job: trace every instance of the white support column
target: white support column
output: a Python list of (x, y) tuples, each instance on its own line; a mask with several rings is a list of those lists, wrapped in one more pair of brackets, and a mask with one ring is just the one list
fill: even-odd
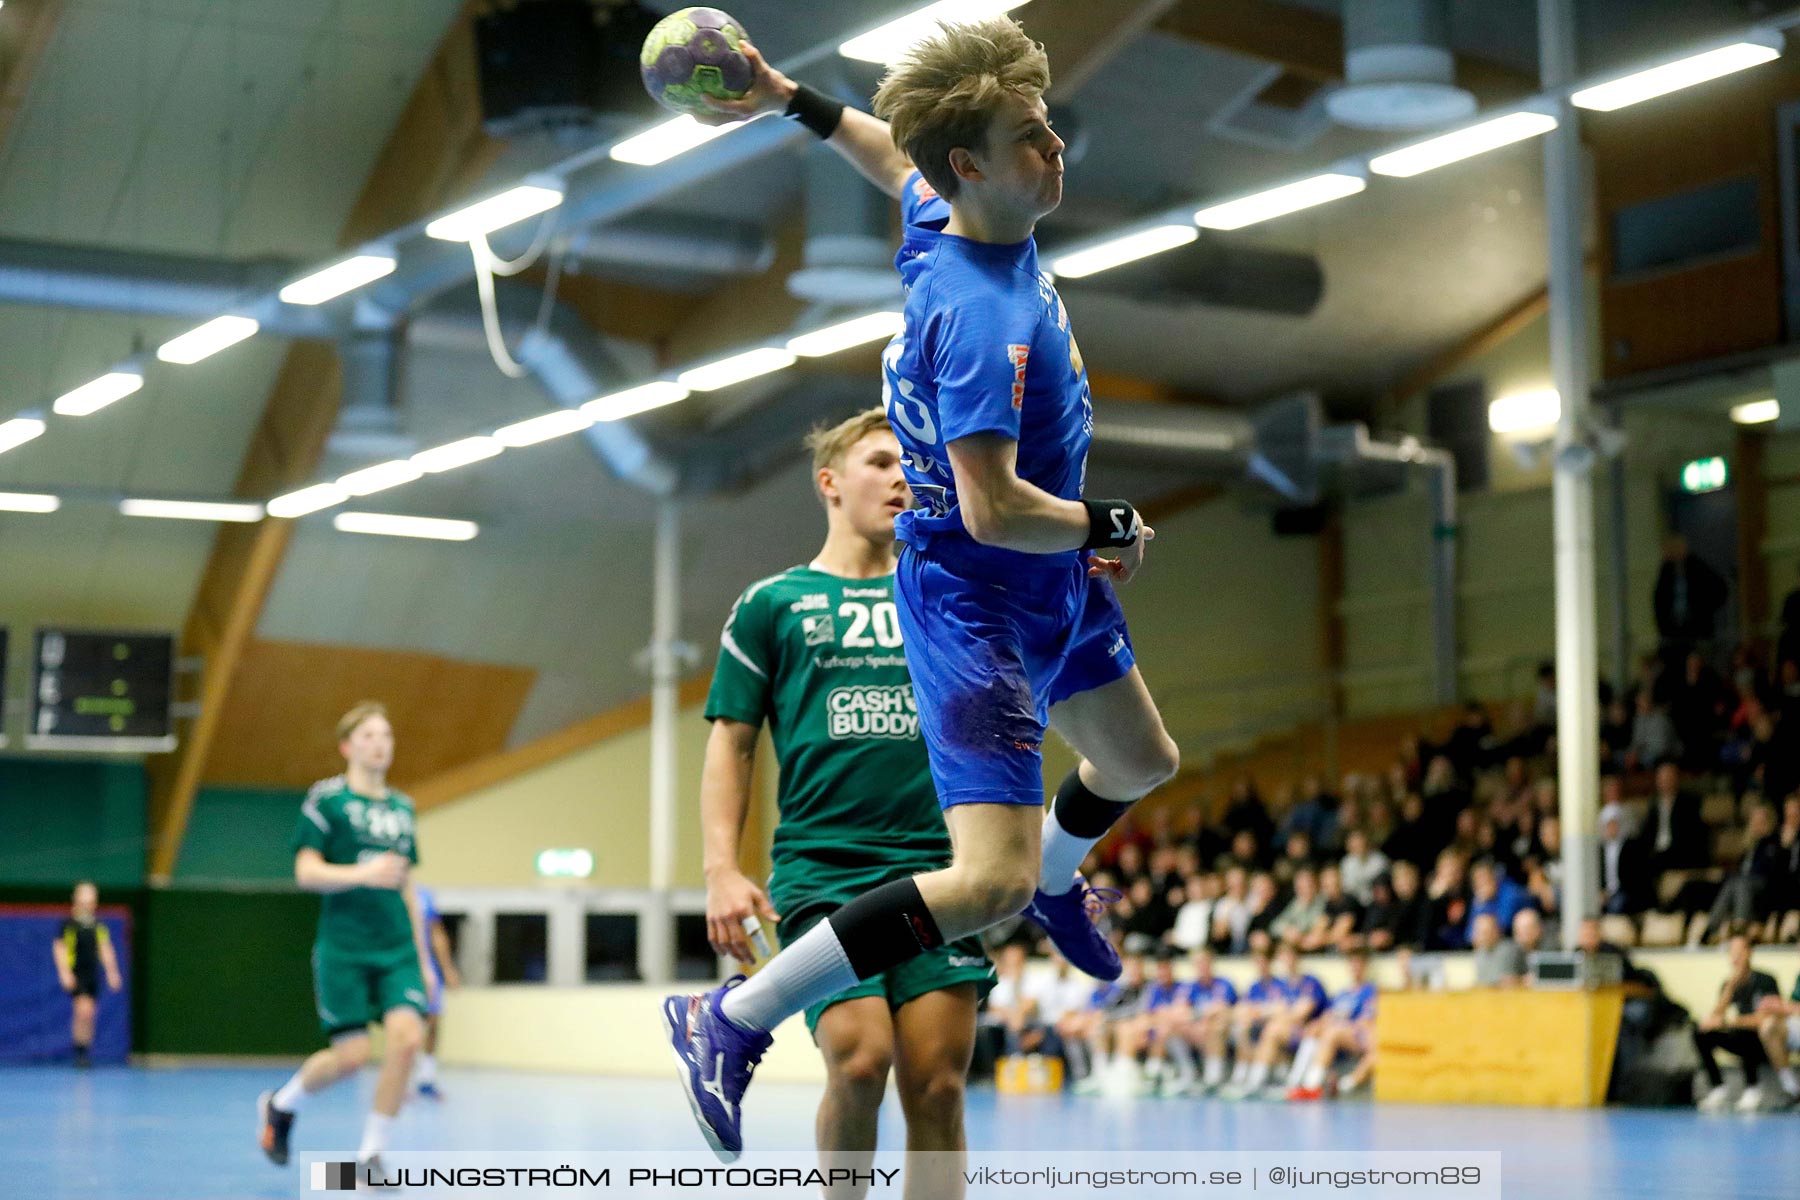
[[(1595, 522), (1592, 471), (1595, 455), (1587, 448), (1591, 401), (1588, 306), (1584, 266), (1586, 198), (1583, 151), (1578, 114), (1565, 97), (1558, 102), (1559, 127), (1545, 138), (1546, 207), (1548, 223), (1549, 296), (1552, 372), (1561, 400), (1553, 478), (1553, 505), (1559, 780), (1562, 845), (1562, 937), (1565, 947), (1573, 946), (1579, 920), (1594, 911), (1598, 750)], [(1573, 0), (1538, 0), (1541, 70), (1547, 91), (1566, 87), (1577, 77)]]
[(1434, 647), (1434, 702), (1442, 707), (1456, 703), (1459, 691), (1459, 654), (1457, 604), (1457, 575), (1458, 503), (1455, 459), (1448, 452), (1421, 452), (1418, 459), (1430, 468), (1430, 488), (1433, 508), (1431, 568), (1433, 643)]
[(459, 967), (466, 983), (472, 986), (487, 986), (493, 982), (495, 951), (495, 911), (492, 907), (471, 905), (467, 911), (461, 931), (459, 951)]
[(652, 681), (649, 857), (651, 901), (639, 918), (639, 973), (646, 982), (665, 982), (673, 979), (675, 955), (674, 919), (668, 904), (674, 883), (677, 830), (677, 801), (679, 678), (682, 650), (679, 641), (680, 567), (680, 502), (671, 496), (660, 501), (656, 526), (653, 589), (653, 623), (649, 659)]
[(1610, 519), (1609, 524), (1609, 556), (1613, 579), (1610, 591), (1612, 679), (1616, 692), (1622, 695), (1631, 683), (1634, 672), (1631, 644), (1629, 593), (1631, 586), (1628, 536), (1629, 524), (1626, 466), (1622, 452), (1610, 461), (1608, 469)]
[(546, 982), (553, 987), (576, 987), (585, 982), (586, 913), (581, 893), (573, 890), (561, 889), (552, 892), (547, 917), (547, 959)]

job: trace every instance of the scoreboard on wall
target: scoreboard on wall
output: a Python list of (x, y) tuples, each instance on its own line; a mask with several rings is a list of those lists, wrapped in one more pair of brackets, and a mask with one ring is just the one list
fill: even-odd
[(117, 752), (161, 752), (175, 748), (171, 712), (174, 659), (173, 638), (169, 635), (38, 629), (33, 650), (31, 709), (25, 745), (29, 749)]

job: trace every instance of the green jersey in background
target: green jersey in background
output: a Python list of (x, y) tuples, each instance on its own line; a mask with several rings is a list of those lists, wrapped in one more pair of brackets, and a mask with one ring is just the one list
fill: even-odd
[[(393, 789), (384, 800), (353, 793), (342, 775), (314, 783), (304, 801), (292, 844), (295, 852), (308, 846), (317, 850), (328, 864), (350, 865), (383, 852), (394, 852), (417, 864), (413, 802)], [(359, 888), (323, 895), (316, 945), (329, 954), (357, 957), (412, 950), (415, 944), (410, 915), (401, 890)]]
[(893, 578), (846, 579), (809, 567), (797, 567), (753, 584), (739, 598), (726, 622), (705, 716), (769, 726), (779, 764), (778, 823), (773, 840), (770, 897), (784, 919), (800, 916), (797, 906), (839, 905), (882, 882), (941, 867), (949, 861), (950, 841), (929, 772), (892, 593)]

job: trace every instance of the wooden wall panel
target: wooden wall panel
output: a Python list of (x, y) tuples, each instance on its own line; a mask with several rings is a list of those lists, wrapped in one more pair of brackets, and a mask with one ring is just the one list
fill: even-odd
[(537, 676), (533, 669), (462, 661), (427, 654), (349, 646), (294, 643), (252, 639), (239, 663), (205, 771), (205, 784), (300, 788), (341, 768), (333, 740), (335, 723), (343, 713), (360, 700), (375, 699), (387, 704), (397, 733), (397, 757), (392, 777), (400, 787), (500, 753)]
[[(469, 759), (426, 778), (409, 791), (420, 813), (509, 781), (601, 743), (647, 727), (652, 718), (652, 699), (647, 694), (508, 751)], [(679, 705), (684, 710), (702, 702), (710, 689), (711, 672), (683, 681), (678, 689)]]
[[(1591, 114), (1584, 119), (1594, 155), (1602, 253), (1602, 372), (1608, 379), (1775, 345), (1782, 336), (1778, 166), (1775, 115), (1780, 104), (1800, 97), (1800, 66), (1785, 59), (1692, 90), (1610, 114)], [(1754, 252), (1622, 280), (1615, 279), (1611, 218), (1621, 208), (1750, 174), (1759, 181), (1763, 240)]]

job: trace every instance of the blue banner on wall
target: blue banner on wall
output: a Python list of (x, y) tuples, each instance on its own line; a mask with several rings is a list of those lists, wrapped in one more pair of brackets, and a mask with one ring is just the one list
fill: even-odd
[[(61, 989), (53, 956), (53, 944), (60, 936), (68, 911), (46, 906), (0, 906), (0, 1063), (67, 1061), (71, 1055), (72, 998)], [(103, 968), (99, 973), (98, 1012), (92, 1053), (93, 1061), (123, 1063), (129, 1055), (132, 966), (129, 914), (124, 910), (101, 907), (99, 918), (109, 934), (119, 966), (122, 988), (117, 992), (109, 991)]]

